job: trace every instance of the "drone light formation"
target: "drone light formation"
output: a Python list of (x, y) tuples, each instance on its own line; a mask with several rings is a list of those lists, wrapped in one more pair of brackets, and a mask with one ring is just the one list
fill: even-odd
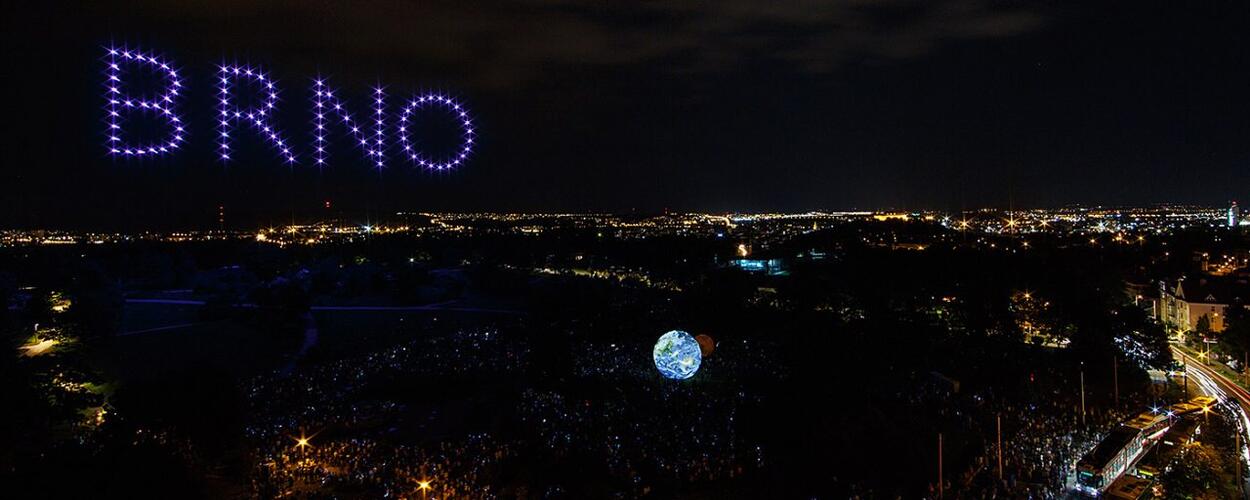
[[(428, 170), (443, 171), (457, 167), (467, 160), (474, 144), (475, 132), (466, 109), (452, 98), (436, 93), (430, 93), (413, 98), (400, 113), (398, 133), (400, 144), (404, 152), (415, 164)], [(428, 107), (440, 107), (449, 111), (462, 128), (462, 143), (459, 148), (444, 158), (434, 159), (419, 151), (409, 137), (408, 130), (415, 112)]]
[(314, 163), (319, 166), (325, 166), (328, 156), (328, 141), (326, 136), (331, 119), (326, 115), (333, 115), (347, 129), (353, 140), (361, 149), (372, 164), (379, 169), (385, 166), (385, 142), (386, 135), (385, 92), (380, 86), (374, 88), (371, 97), (374, 105), (371, 109), (374, 123), (371, 130), (363, 127), (361, 123), (353, 118), (350, 112), (335, 94), (336, 90), (329, 87), (324, 78), (318, 77), (314, 82), (313, 89)]
[[(223, 64), (219, 67), (218, 86), (218, 133), (218, 153), (221, 161), (231, 161), (231, 143), (233, 138), (231, 134), (237, 127), (238, 121), (245, 120), (261, 133), (272, 146), (279, 151), (288, 164), (296, 163), (296, 158), (289, 145), (271, 121), (278, 101), (278, 90), (274, 81), (265, 75), (262, 70), (246, 66)], [(235, 82), (240, 80), (255, 83), (263, 87), (263, 99), (257, 107), (241, 108), (234, 104), (232, 90)]]
[(383, 167), (383, 152), (385, 132), (385, 105), (384, 107), (385, 93), (381, 87), (375, 87), (373, 96), (374, 102), (374, 139), (372, 155), (375, 157), (376, 167), (380, 169)]
[(314, 80), (313, 115), (313, 159), (316, 166), (321, 167), (325, 165), (327, 157), (326, 148), (326, 114), (328, 110), (326, 105), (331, 95), (322, 78), (318, 77)]
[[(182, 89), (182, 82), (171, 61), (155, 54), (125, 47), (106, 47), (105, 95), (106, 129), (106, 149), (111, 156), (144, 157), (164, 155), (178, 149), (186, 139), (186, 130), (181, 118), (173, 111)], [(168, 123), (169, 134), (162, 140), (145, 144), (138, 144), (126, 141), (123, 125), (125, 117), (134, 113), (153, 114)], [(157, 96), (133, 96), (125, 91), (125, 82), (123, 78), (134, 67), (152, 69), (166, 80), (166, 84)]]
[[(314, 78), (311, 92), (312, 162), (321, 169), (330, 162), (330, 130), (336, 123), (345, 130), (373, 167), (380, 169), (386, 166), (388, 142), (397, 140), (405, 155), (417, 166), (434, 171), (450, 170), (466, 162), (475, 140), (473, 125), (466, 108), (453, 98), (441, 93), (428, 93), (415, 96), (401, 108), (398, 117), (388, 112), (386, 88), (379, 84), (371, 89), (368, 117), (355, 118), (324, 77)], [(106, 150), (112, 156), (140, 158), (165, 155), (179, 149), (187, 139), (187, 128), (174, 110), (184, 88), (183, 80), (170, 60), (154, 54), (124, 47), (105, 47), (105, 107), (107, 134)], [(216, 156), (222, 162), (234, 161), (235, 141), (243, 130), (250, 129), (261, 135), (287, 165), (298, 163), (299, 153), (276, 123), (280, 91), (276, 81), (260, 68), (247, 65), (224, 63), (217, 67), (215, 80)], [(420, 150), (408, 130), (417, 120), (417, 112), (427, 108), (439, 108), (450, 113), (462, 130), (462, 143), (451, 153), (445, 156), (430, 155)], [(168, 123), (169, 133), (164, 139), (148, 144), (138, 144), (127, 139), (123, 132), (127, 116), (136, 112), (154, 114)], [(159, 94), (152, 97), (131, 95), (126, 92), (125, 83), (132, 67), (153, 70), (166, 81)], [(246, 106), (240, 103), (238, 87), (255, 88), (259, 92), (257, 104)], [(397, 130), (389, 128), (397, 120)]]

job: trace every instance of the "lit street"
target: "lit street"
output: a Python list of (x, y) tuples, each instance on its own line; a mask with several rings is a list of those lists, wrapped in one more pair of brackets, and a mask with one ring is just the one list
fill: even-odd
[[(1191, 391), (1195, 389), (1205, 395), (1213, 397), (1235, 417), (1242, 447), (1239, 453), (1243, 461), (1250, 462), (1250, 448), (1246, 447), (1250, 440), (1250, 392), (1236, 384), (1206, 365), (1201, 359), (1189, 355), (1173, 345), (1172, 350), (1178, 361), (1184, 361), (1192, 385)], [(1246, 482), (1247, 491), (1250, 491), (1250, 477), (1242, 478)]]

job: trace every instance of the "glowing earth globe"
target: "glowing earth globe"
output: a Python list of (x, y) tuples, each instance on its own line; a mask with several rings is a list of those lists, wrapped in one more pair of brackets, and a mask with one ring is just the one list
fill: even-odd
[(700, 346), (693, 336), (686, 332), (678, 330), (673, 330), (661, 336), (655, 345), (653, 351), (653, 357), (655, 365), (661, 374), (667, 378), (680, 380), (689, 378), (695, 374), (701, 365), (701, 355)]

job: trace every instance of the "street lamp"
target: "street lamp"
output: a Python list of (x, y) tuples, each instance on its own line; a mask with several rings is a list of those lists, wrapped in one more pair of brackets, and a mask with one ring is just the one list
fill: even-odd
[(298, 437), (292, 437), (296, 443), (295, 447), (301, 451), (301, 457), (305, 453), (307, 448), (311, 446), (310, 441), (311, 437), (305, 435), (303, 431), (301, 431), (301, 435)]
[(431, 487), (431, 481), (427, 480), (423, 480), (418, 482), (418, 487), (422, 492), (423, 500), (427, 499), (428, 493)]
[(1084, 426), (1086, 418), (1085, 397), (1084, 376), (1083, 369), (1084, 363), (1083, 360), (1080, 364), (1080, 385), (1081, 407), (1081, 425)]

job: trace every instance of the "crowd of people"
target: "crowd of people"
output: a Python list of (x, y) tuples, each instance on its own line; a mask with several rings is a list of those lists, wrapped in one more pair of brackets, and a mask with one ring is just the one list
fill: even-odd
[(744, 389), (741, 382), (751, 379), (777, 381), (787, 376), (785, 367), (777, 360), (773, 347), (745, 339), (716, 342), (701, 362), (700, 372), (686, 382), (663, 379), (651, 362), (650, 344), (587, 342), (580, 349), (574, 364), (575, 374), (584, 383), (600, 388), (593, 397), (573, 398), (556, 391), (528, 391), (523, 398), (521, 419), (538, 434), (539, 439), (554, 450), (602, 456), (610, 475), (639, 495), (659, 483), (669, 482), (686, 484), (736, 478), (765, 464), (765, 448), (759, 437), (742, 433), (741, 414), (765, 405), (759, 394)]
[(420, 338), (359, 357), (353, 357), (302, 368), (288, 375), (276, 372), (253, 379), (247, 386), (247, 395), (254, 424), (249, 427), (251, 437), (262, 439), (290, 432), (292, 428), (322, 426), (334, 423), (350, 423), (350, 419), (357, 419), (395, 409), (397, 404), (389, 401), (374, 402), (362, 401), (355, 396), (371, 382), (384, 377), (457, 374), (472, 373), (476, 375), (513, 372), (523, 367), (528, 350), (522, 343), (501, 339), (497, 329), (459, 330), (445, 336)]
[[(768, 466), (769, 444), (742, 422), (744, 415), (759, 411), (769, 403), (749, 388), (748, 379), (784, 380), (788, 373), (771, 348), (744, 340), (717, 343), (692, 380), (665, 380), (650, 363), (648, 345), (590, 341), (574, 342), (569, 375), (536, 381), (528, 378), (535, 359), (530, 339), (515, 338), (495, 329), (468, 329), (414, 340), (362, 356), (303, 366), (291, 373), (277, 372), (251, 380), (247, 387), (250, 420), (246, 431), (258, 457), (251, 484), (257, 496), (324, 489), (411, 498), (417, 495), (489, 498), (507, 489), (504, 478), (517, 473), (516, 457), (539, 450), (553, 457), (591, 458), (583, 469), (607, 479), (607, 488), (630, 497), (665, 489), (742, 478)], [(1052, 394), (1024, 399), (997, 395), (988, 389), (957, 394), (941, 383), (924, 383), (900, 394), (903, 402), (957, 430), (951, 434), (982, 443), (968, 460), (953, 463), (944, 488), (972, 496), (1015, 495), (1046, 497), (1061, 494), (1069, 484), (1073, 464), (1096, 443), (1102, 432), (1129, 415), (1114, 410), (1090, 409), (1083, 420), (1070, 398)], [(417, 440), (403, 438), (400, 430), (414, 416), (408, 399), (382, 397), (367, 388), (377, 382), (447, 376), (517, 378), (507, 425), (483, 431), (455, 427)], [(998, 480), (994, 443), (996, 416), (1003, 417), (1003, 481)], [(558, 479), (541, 484), (548, 492), (577, 487)], [(421, 489), (428, 482), (438, 490)]]
[[(945, 398), (943, 402), (963, 415), (959, 422), (966, 434), (977, 437), (982, 446), (965, 470), (948, 479), (947, 491), (957, 490), (973, 498), (1015, 497), (1032, 498), (1061, 498), (1074, 484), (1075, 465), (1081, 457), (1095, 447), (1108, 430), (1133, 415), (1128, 410), (1113, 408), (1086, 408), (1084, 415), (1079, 404), (1062, 394), (1054, 393), (1024, 401), (999, 395), (989, 390), (956, 398)], [(1000, 424), (1002, 431), (1002, 481), (999, 480), (997, 440)]]
[[(571, 398), (552, 391), (526, 391), (520, 417), (544, 445), (558, 454), (578, 454), (602, 459), (608, 473), (619, 485), (627, 485), (635, 495), (666, 481), (689, 483), (733, 478), (763, 465), (762, 446), (740, 435), (735, 424), (739, 406), (752, 403), (744, 394), (722, 400), (705, 397), (689, 387), (633, 388), (613, 392), (613, 397), (594, 400)], [(644, 397), (651, 401), (638, 401)]]
[[(276, 372), (252, 380), (247, 389), (251, 420), (246, 431), (258, 458), (252, 481), (253, 490), (259, 497), (326, 488), (381, 497), (419, 498), (423, 494), (435, 498), (457, 497), (486, 498), (494, 496), (488, 476), (498, 463), (515, 453), (509, 444), (478, 433), (430, 442), (404, 443), (389, 438), (370, 423), (403, 421), (405, 401), (369, 398), (361, 394), (375, 381), (435, 374), (511, 372), (520, 368), (528, 353), (521, 344), (502, 339), (496, 329), (457, 330), (447, 335), (424, 337), (363, 356), (303, 367), (288, 374)], [(315, 430), (336, 429), (334, 435), (318, 437)]]
[(444, 441), (432, 446), (416, 446), (398, 445), (365, 438), (345, 439), (320, 442), (310, 439), (306, 442), (292, 441), (274, 443), (265, 461), (257, 465), (252, 482), (253, 492), (259, 497), (277, 497), (288, 493), (331, 492), (350, 493), (376, 498), (492, 498), (499, 493), (493, 486), (492, 477), (501, 462), (515, 454), (514, 448), (481, 435), (471, 435), (457, 442)]
[[(490, 329), (457, 331), (443, 336), (421, 338), (363, 356), (309, 365), (288, 373), (280, 371), (252, 379), (246, 387), (250, 421), (246, 431), (258, 457), (252, 484), (257, 495), (328, 488), (412, 497), (414, 486), (428, 480), (442, 485), (439, 495), (489, 497), (501, 490), (497, 482), (501, 464), (523, 446), (536, 447), (557, 456), (588, 456), (596, 458), (595, 472), (612, 478), (612, 487), (621, 493), (642, 494), (664, 483), (676, 484), (733, 479), (764, 465), (765, 446), (740, 433), (739, 414), (763, 403), (736, 385), (718, 381), (751, 376), (781, 377), (782, 371), (769, 352), (744, 340), (719, 344), (705, 361), (700, 378), (678, 382), (662, 378), (650, 363), (649, 348), (608, 343), (579, 345), (572, 349), (572, 378), (556, 383), (523, 383), (516, 394), (515, 423), (508, 431), (474, 433), (458, 428), (418, 442), (404, 442), (395, 428), (413, 415), (404, 400), (381, 398), (367, 388), (375, 382), (429, 376), (520, 376), (532, 360), (530, 344)], [(564, 490), (558, 482), (548, 486)], [(390, 427), (379, 430), (378, 421)]]

